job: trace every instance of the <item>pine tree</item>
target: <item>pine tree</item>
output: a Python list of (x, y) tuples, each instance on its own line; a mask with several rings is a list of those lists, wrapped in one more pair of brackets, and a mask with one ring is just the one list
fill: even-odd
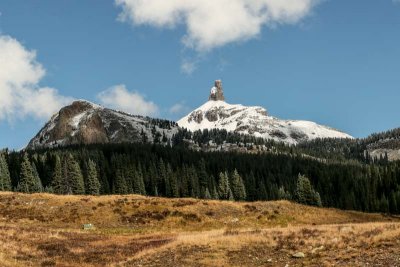
[(166, 183), (167, 179), (167, 171), (163, 160), (162, 157), (159, 161), (158, 168), (158, 176), (157, 183), (158, 195), (163, 196), (161, 195), (166, 195), (168, 190)]
[(383, 194), (379, 202), (379, 211), (381, 212), (388, 213), (389, 211), (389, 202), (385, 195)]
[(68, 189), (68, 193), (73, 194), (84, 194), (85, 192), (83, 175), (82, 174), (81, 169), (78, 163), (71, 154), (68, 157), (68, 170), (67, 179)]
[(100, 191), (100, 183), (98, 179), (98, 174), (95, 162), (93, 160), (89, 160), (88, 165), (87, 176), (86, 193), (92, 195), (99, 195)]
[(212, 191), (212, 199), (219, 199), (219, 196), (218, 191), (215, 186), (215, 183)]
[(292, 198), (290, 193), (287, 191), (285, 189), (282, 185), (279, 189), (278, 194), (279, 199), (291, 200), (290, 199)]
[(209, 178), (206, 169), (205, 159), (204, 161), (203, 157), (200, 161), (198, 169), (198, 177), (200, 193), (200, 197), (203, 198), (205, 197), (206, 188), (208, 187), (208, 180)]
[(295, 195), (295, 200), (300, 203), (302, 204), (318, 206), (322, 206), (321, 199), (319, 193), (315, 191), (313, 189), (309, 179), (305, 176), (299, 174), (298, 177), (296, 190)]
[(173, 173), (170, 164), (167, 164), (165, 179), (164, 183), (165, 185), (165, 195), (168, 197), (173, 197), (171, 181), (173, 178), (172, 179)]
[(114, 182), (114, 188), (113, 193), (116, 194), (127, 194), (128, 192), (128, 190), (125, 178), (122, 170), (121, 169), (117, 169)]
[(229, 177), (227, 173), (227, 172), (222, 173), (222, 171), (219, 176), (218, 194), (219, 194), (220, 199), (225, 200), (231, 200), (233, 199), (233, 195), (232, 191), (230, 187), (229, 181)]
[(20, 180), (17, 189), (17, 191), (25, 193), (32, 193), (36, 192), (35, 190), (36, 186), (35, 182), (37, 182), (34, 176), (34, 171), (30, 162), (27, 154), (25, 153), (23, 157), (23, 160), (21, 166)]
[(4, 154), (0, 154), (0, 191), (11, 191), (12, 189), (10, 174), (7, 162), (5, 157)]
[[(176, 198), (179, 197), (179, 191), (178, 184), (177, 180), (176, 173), (170, 171), (168, 175), (169, 181), (169, 185), (171, 192), (171, 196)], [(169, 166), (168, 166), (169, 168), (171, 167)]]
[(245, 200), (246, 198), (246, 191), (242, 178), (239, 174), (237, 170), (235, 169), (232, 175), (231, 182), (231, 189), (233, 193), (233, 196), (235, 200)]
[(205, 194), (205, 197), (203, 198), (207, 199), (211, 199), (212, 198), (210, 193), (207, 187)]
[(33, 184), (33, 185), (31, 189), (32, 192), (43, 192), (43, 186), (38, 172), (35, 164), (33, 163), (32, 162), (33, 179), (34, 177)]
[(65, 193), (62, 173), (61, 161), (59, 156), (57, 154), (55, 157), (55, 166), (53, 171), (52, 180), (51, 186), (54, 193), (59, 194), (63, 194)]
[(146, 192), (144, 182), (142, 169), (140, 163), (137, 168), (137, 169), (134, 182), (134, 193), (142, 195), (146, 195)]
[(314, 204), (312, 204), (318, 207), (322, 207), (322, 203), (321, 198), (319, 192), (317, 192), (313, 190), (314, 196), (314, 202), (313, 200)]

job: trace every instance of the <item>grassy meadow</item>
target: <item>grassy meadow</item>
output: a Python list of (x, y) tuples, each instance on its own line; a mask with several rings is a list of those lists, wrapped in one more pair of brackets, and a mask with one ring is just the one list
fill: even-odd
[[(309, 207), (285, 201), (263, 202), (236, 202), (190, 199), (172, 199), (127, 195), (103, 196), (59, 196), (48, 194), (40, 194), (0, 193), (0, 258), (1, 266), (286, 266), (400, 266), (400, 218), (379, 214), (371, 214), (333, 209)], [(93, 224), (92, 229), (83, 229), (83, 224)]]

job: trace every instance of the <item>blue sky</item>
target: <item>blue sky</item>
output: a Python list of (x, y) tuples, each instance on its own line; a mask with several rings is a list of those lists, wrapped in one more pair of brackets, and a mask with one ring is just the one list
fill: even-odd
[[(147, 0), (145, 5), (139, 0), (94, 1), (84, 0), (57, 1), (49, 0), (32, 1), (18, 0), (0, 1), (0, 122), (0, 147), (21, 148), (35, 135), (56, 108), (74, 98), (99, 102), (130, 111), (164, 118), (177, 119), (206, 101), (214, 79), (222, 79), (227, 102), (263, 106), (274, 116), (285, 119), (299, 119), (310, 120), (342, 130), (356, 137), (361, 137), (400, 126), (398, 103), (400, 96), (400, 3), (390, 0), (285, 0), (277, 7), (269, 0), (259, 0), (266, 3), (262, 9), (240, 9), (242, 0), (230, 0), (239, 5), (226, 8), (226, 0), (203, 1), (210, 6), (186, 5), (200, 1), (173, 1)], [(8, 66), (18, 66), (15, 72), (7, 72)], [(5, 56), (19, 52), (20, 58)], [(12, 95), (18, 90), (18, 96)]]

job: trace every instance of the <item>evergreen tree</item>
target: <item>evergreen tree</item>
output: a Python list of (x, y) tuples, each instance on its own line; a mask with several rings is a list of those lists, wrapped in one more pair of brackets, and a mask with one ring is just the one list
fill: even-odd
[(34, 181), (33, 182), (33, 186), (31, 190), (33, 192), (43, 192), (43, 186), (38, 172), (35, 164), (33, 162), (32, 164), (32, 168)]
[(168, 190), (166, 183), (167, 179), (168, 181), (167, 174), (167, 170), (164, 163), (163, 159), (162, 158), (159, 160), (158, 169), (158, 178), (157, 183), (158, 195), (166, 195)]
[(388, 200), (384, 194), (383, 194), (379, 202), (379, 211), (384, 213), (388, 213), (389, 211), (389, 204)]
[(204, 161), (203, 157), (200, 161), (198, 169), (198, 179), (199, 183), (200, 197), (203, 198), (205, 197), (206, 190), (208, 186), (208, 177), (209, 179), (206, 169), (205, 159)]
[(83, 175), (82, 174), (81, 169), (78, 163), (71, 154), (69, 154), (68, 158), (68, 173), (67, 175), (68, 193), (73, 194), (84, 194), (85, 192)]
[(212, 192), (212, 199), (219, 199), (219, 196), (218, 191), (215, 186), (214, 184)]
[(34, 170), (30, 162), (27, 154), (25, 153), (23, 157), (23, 160), (21, 166), (20, 180), (17, 189), (20, 192), (27, 193), (31, 193), (38, 192), (37, 189), (39, 187), (37, 178), (35, 176)]
[(114, 188), (113, 193), (116, 194), (127, 194), (128, 192), (128, 190), (125, 178), (122, 170), (121, 169), (117, 169), (114, 182)]
[(100, 183), (98, 179), (98, 174), (95, 162), (93, 160), (89, 160), (88, 164), (87, 177), (86, 182), (87, 180), (86, 189), (86, 193), (92, 195), (99, 195), (100, 191)]
[(291, 200), (291, 198), (292, 198), (290, 193), (287, 191), (285, 189), (282, 185), (279, 189), (278, 194), (279, 199)]
[(179, 193), (178, 184), (177, 180), (176, 173), (170, 171), (170, 167), (168, 164), (168, 169), (169, 169), (168, 173), (168, 177), (169, 181), (168, 182), (170, 190), (171, 197), (175, 197), (175, 198), (179, 197)]
[(52, 180), (51, 186), (54, 193), (58, 194), (62, 194), (66, 193), (65, 191), (62, 173), (61, 161), (59, 156), (57, 154), (55, 157), (55, 166), (53, 171)]
[(205, 197), (203, 198), (208, 199), (212, 199), (211, 195), (207, 187), (205, 194)]
[(395, 191), (391, 191), (389, 198), (389, 210), (391, 214), (396, 214), (398, 209), (398, 204), (396, 200), (396, 196), (394, 192)]
[(225, 200), (231, 200), (233, 199), (233, 195), (232, 191), (230, 187), (229, 181), (229, 177), (227, 173), (228, 172), (221, 172), (219, 176), (218, 194), (219, 194), (220, 199)]
[(10, 174), (7, 162), (5, 156), (1, 152), (0, 157), (0, 191), (11, 191), (12, 189)]
[(233, 193), (233, 196), (235, 200), (245, 200), (246, 198), (246, 191), (242, 178), (239, 174), (237, 170), (235, 169), (232, 175), (231, 182), (231, 189)]
[(307, 177), (300, 174), (298, 176), (296, 191), (295, 198), (296, 196), (296, 201), (302, 204), (318, 206), (322, 206), (322, 205), (319, 193), (315, 192), (311, 185), (310, 181)]
[(311, 204), (319, 207), (322, 207), (322, 203), (321, 198), (319, 192), (317, 192), (313, 190), (314, 196), (313, 204)]
[(142, 169), (140, 163), (137, 168), (136, 174), (134, 182), (134, 193), (142, 195), (146, 195), (146, 192), (143, 177)]
[(269, 200), (269, 198), (265, 185), (264, 181), (260, 180), (258, 186), (259, 190), (257, 190), (257, 199), (260, 200)]
[(165, 188), (165, 196), (169, 197), (173, 197), (171, 181), (172, 180), (173, 172), (172, 172), (170, 164), (167, 164), (165, 178), (164, 182)]

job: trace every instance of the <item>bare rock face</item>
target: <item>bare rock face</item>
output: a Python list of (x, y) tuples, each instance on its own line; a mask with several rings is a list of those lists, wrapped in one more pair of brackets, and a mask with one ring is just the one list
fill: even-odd
[(211, 88), (210, 97), (209, 95), (209, 100), (218, 101), (225, 101), (224, 93), (223, 90), (222, 85), (222, 81), (220, 80), (216, 80), (214, 84), (214, 87)]
[(175, 122), (168, 121), (133, 115), (105, 108), (86, 101), (76, 101), (69, 105), (63, 108), (56, 114), (51, 119), (30, 142), (26, 148), (31, 149), (46, 147), (62, 146), (74, 144), (89, 144), (120, 143), (147, 142), (160, 142), (156, 136), (166, 136), (169, 141), (179, 128)]
[(197, 111), (195, 112), (194, 112), (190, 115), (189, 120), (189, 121), (193, 121), (197, 123), (201, 123), (203, 120), (203, 113), (198, 111)]

